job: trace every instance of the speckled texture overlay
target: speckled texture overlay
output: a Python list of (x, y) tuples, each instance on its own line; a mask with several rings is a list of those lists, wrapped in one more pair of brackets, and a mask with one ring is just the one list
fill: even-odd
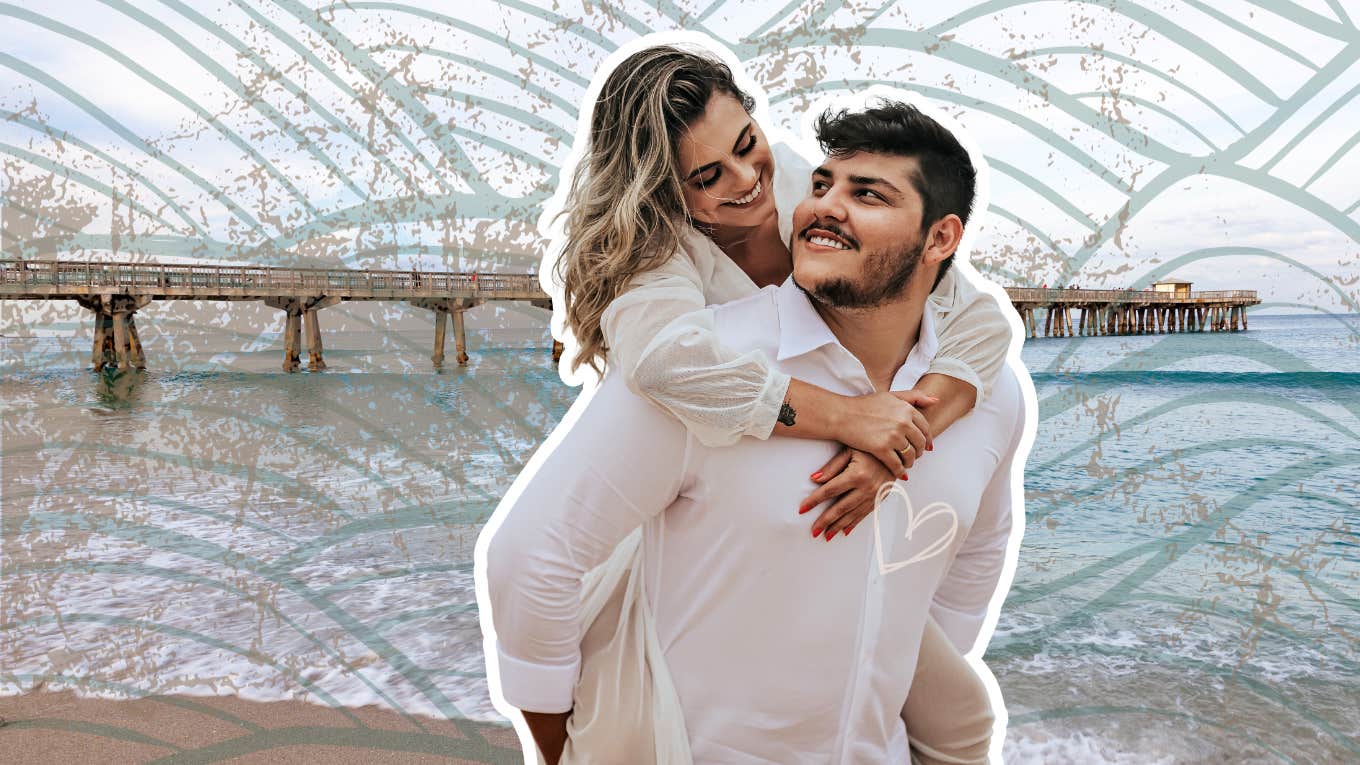
[[(1360, 190), (1360, 10), (1338, 0), (1025, 2), (369, 2), (90, 0), (72, 3), (0, 3), (0, 248), (9, 260), (101, 260), (433, 271), (534, 271), (546, 245), (535, 226), (570, 150), (585, 89), (600, 62), (620, 45), (652, 31), (698, 30), (727, 45), (768, 96), (770, 122), (793, 131), (816, 98), (879, 83), (907, 89), (953, 116), (987, 155), (990, 195), (969, 257), (982, 275), (1008, 286), (1145, 287), (1162, 278), (1194, 280), (1196, 289), (1255, 289), (1262, 299), (1245, 334), (1035, 339), (1024, 350), (1039, 393), (1041, 422), (1026, 474), (1028, 525), (1015, 585), (988, 657), (1012, 713), (1006, 759), (1015, 762), (1340, 762), (1360, 759), (1360, 536), (1360, 387)], [(487, 697), (470, 571), (472, 541), (501, 494), (574, 397), (548, 360), (545, 310), (522, 301), (487, 304), (467, 313), (472, 363), (431, 370), (431, 311), (404, 302), (346, 303), (319, 311), (329, 372), (281, 374), (284, 312), (261, 302), (158, 301), (136, 313), (148, 370), (89, 373), (93, 314), (73, 302), (0, 301), (1, 684), (8, 695), (42, 688), (127, 697), (152, 693), (307, 699), (337, 710), (369, 704), (453, 720), (410, 739), (384, 734), (364, 743), (415, 763), (430, 750), (479, 762), (515, 759)], [(292, 739), (251, 723), (224, 735), (166, 739), (129, 722), (51, 705), (0, 730), (33, 729), (146, 762), (217, 762), (317, 743), (312, 727)], [(206, 702), (183, 714), (222, 718)]]

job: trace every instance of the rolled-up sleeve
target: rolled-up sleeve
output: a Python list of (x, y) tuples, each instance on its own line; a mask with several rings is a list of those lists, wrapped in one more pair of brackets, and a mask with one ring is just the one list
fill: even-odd
[(995, 599), (1004, 594), (1000, 592), (1001, 577), (1007, 562), (1015, 553), (1009, 546), (1016, 523), (1023, 523), (1013, 500), (1014, 492), (1023, 490), (1023, 457), (1016, 457), (1026, 424), (1025, 402), (1014, 374), (1004, 371), (997, 384), (1008, 388), (1003, 394), (1014, 398), (1013, 428), (1009, 433), (1008, 444), (982, 494), (975, 520), (936, 592), (931, 613), (959, 652), (966, 653), (973, 649)]
[(928, 372), (948, 375), (972, 384), (977, 391), (976, 401), (980, 402), (989, 397), (1004, 364), (1013, 334), (1013, 329), (997, 300), (991, 295), (976, 288), (951, 268), (936, 289), (936, 293), (947, 292), (951, 309), (938, 315), (936, 329), (938, 348)]
[(678, 255), (659, 268), (636, 277), (629, 290), (615, 299), (602, 318), (602, 328), (609, 351), (609, 364), (623, 374), (630, 389), (671, 413), (706, 447), (727, 446), (746, 436), (767, 439), (773, 430), (791, 378), (777, 369), (763, 352), (756, 350), (741, 352), (725, 347), (718, 339), (712, 312), (707, 310), (702, 280), (692, 263)]
[(512, 706), (534, 712), (563, 712), (571, 709), (573, 689), (580, 671), (580, 606), (583, 575), (604, 561), (630, 532), (668, 508), (682, 491), (690, 440), (680, 424), (609, 376), (593, 392), (583, 393), (558, 428), (521, 473), (489, 521), (485, 549), (486, 608), (493, 628), (501, 695)]

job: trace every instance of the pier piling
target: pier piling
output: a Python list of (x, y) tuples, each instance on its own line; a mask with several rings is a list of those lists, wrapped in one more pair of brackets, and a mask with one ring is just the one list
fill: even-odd
[(144, 350), (136, 325), (134, 312), (129, 312), (127, 316), (127, 330), (129, 350), (132, 366), (136, 369), (142, 370), (146, 369), (146, 358)]
[(72, 297), (95, 316), (91, 360), (91, 366), (94, 371), (101, 371), (111, 365), (121, 370), (146, 368), (146, 355), (135, 324), (136, 311), (150, 303), (151, 297), (122, 294), (84, 294)]
[(309, 356), (308, 370), (313, 372), (325, 370), (327, 366), (324, 361), (322, 340), (318, 314), (321, 309), (338, 304), (342, 299), (337, 296), (274, 296), (266, 297), (263, 302), (270, 307), (284, 311), (286, 315), (283, 334), (284, 344), (284, 358), (282, 369), (287, 372), (298, 372), (302, 366), (300, 360), (304, 334)]
[(434, 348), (432, 356), (432, 362), (437, 369), (443, 364), (446, 338), (446, 331), (449, 320), (448, 312), (440, 308), (436, 308), (434, 322)]
[(91, 364), (94, 371), (102, 370), (106, 360), (105, 352), (106, 334), (111, 332), (111, 320), (106, 324), (105, 318), (102, 313), (96, 312), (94, 320), (94, 336), (91, 360)]
[(321, 371), (327, 369), (323, 356), (323, 349), (319, 322), (318, 309), (314, 307), (307, 309), (304, 313), (305, 328), (309, 355), (309, 371)]
[(467, 365), (469, 358), (467, 351), (464, 313), (482, 304), (481, 300), (420, 298), (410, 301), (414, 306), (434, 310), (434, 347), (431, 359), (437, 368), (443, 364), (449, 319), (451, 318), (456, 360), (459, 365)]
[(466, 339), (464, 321), (464, 313), (465, 309), (455, 309), (452, 314), (452, 320), (454, 335), (457, 362), (461, 365), (465, 365), (469, 362), (469, 357), (466, 351)]

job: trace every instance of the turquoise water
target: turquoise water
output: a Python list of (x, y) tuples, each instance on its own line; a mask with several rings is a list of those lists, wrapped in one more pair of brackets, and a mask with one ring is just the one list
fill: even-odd
[(987, 657), (1009, 701), (1013, 750), (1067, 760), (1211, 762), (1262, 761), (1349, 762), (1360, 758), (1360, 484), (1360, 341), (1354, 317), (1252, 317), (1248, 333), (1033, 340), (1022, 353), (1037, 390), (1042, 420), (1026, 470), (1027, 528), (1016, 580)]
[[(471, 575), (472, 545), (499, 496), (572, 401), (535, 333), (473, 338), (470, 365), (431, 370), (427, 335), (346, 331), (326, 336), (326, 373), (284, 374), (276, 335), (182, 334), (149, 321), (142, 329), (150, 370), (102, 377), (88, 371), (88, 326), (47, 337), (0, 339), (0, 480), (4, 497), (1, 692), (18, 692), (43, 679), (91, 693), (172, 692), (290, 698), (353, 706), (370, 702), (430, 714), (498, 720), (487, 699)], [(1026, 470), (1027, 527), (1015, 581), (987, 657), (1011, 713), (1008, 762), (1342, 762), (1360, 759), (1360, 333), (1360, 316), (1254, 316), (1246, 333), (1030, 340), (1022, 351), (1039, 396), (1041, 420)]]

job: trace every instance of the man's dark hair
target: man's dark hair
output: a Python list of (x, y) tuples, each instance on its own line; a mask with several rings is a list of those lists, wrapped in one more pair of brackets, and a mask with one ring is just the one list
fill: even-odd
[[(861, 151), (866, 152), (916, 158), (921, 172), (911, 174), (910, 181), (923, 202), (922, 235), (937, 221), (949, 214), (956, 214), (966, 227), (974, 203), (976, 186), (976, 171), (968, 153), (950, 131), (911, 104), (884, 99), (874, 106), (859, 112), (828, 110), (818, 117), (815, 126), (817, 138), (824, 152), (833, 159)], [(955, 258), (952, 252), (941, 264), (933, 288), (938, 285)]]

